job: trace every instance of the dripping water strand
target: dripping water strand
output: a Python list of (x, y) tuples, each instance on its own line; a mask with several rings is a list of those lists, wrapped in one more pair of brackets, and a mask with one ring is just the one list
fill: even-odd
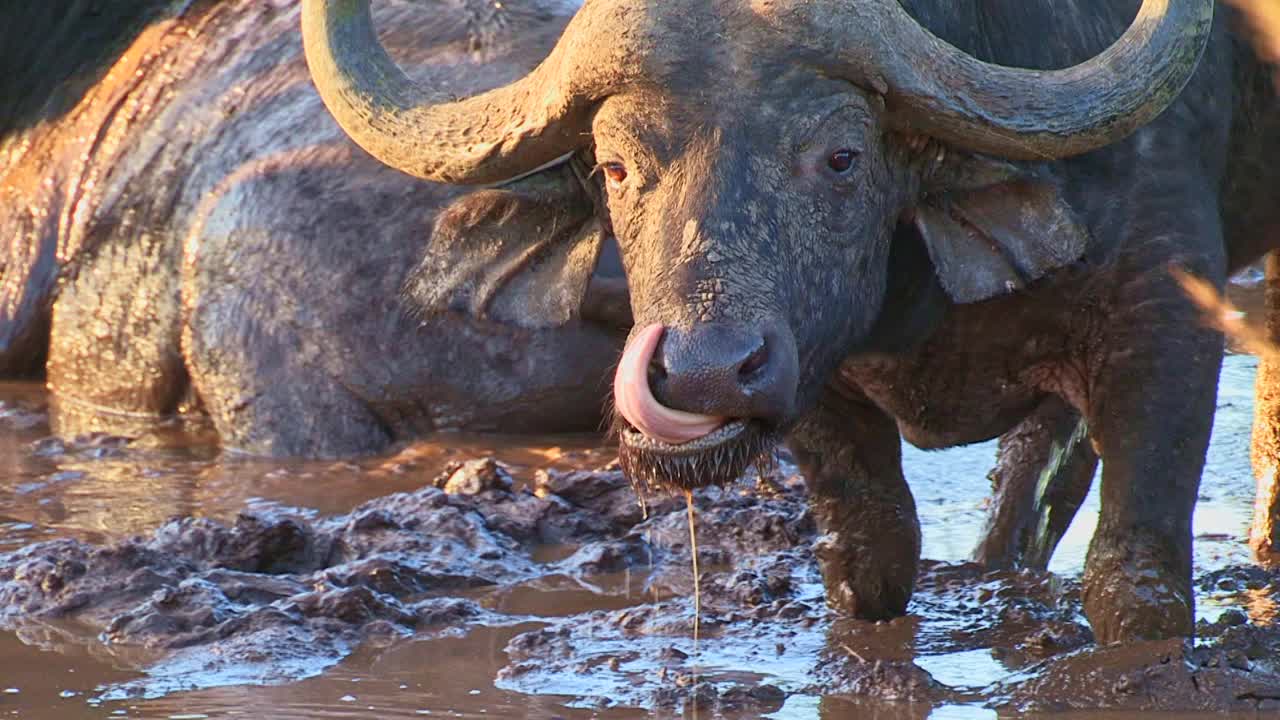
[[(649, 573), (653, 572), (654, 561), (653, 552), (653, 529), (647, 522), (649, 518), (649, 509), (646, 488), (640, 484), (633, 482), (632, 486), (636, 493), (638, 505), (640, 510), (644, 527), (644, 545)], [(648, 583), (653, 597), (653, 602), (656, 606), (658, 602), (657, 588), (652, 583)]]
[(693, 629), (694, 651), (696, 655), (698, 649), (701, 607), (700, 596), (700, 579), (696, 533), (696, 519), (692, 491), (686, 490), (687, 512), (690, 541), (690, 549), (692, 564), (694, 599), (694, 620)]
[(692, 565), (694, 602), (693, 643), (693, 665), (692, 669), (693, 679), (691, 686), (693, 693), (690, 699), (694, 720), (698, 717), (697, 691), (699, 684), (699, 662), (700, 658), (699, 647), (701, 606), (700, 583), (696, 529), (696, 517), (692, 490), (685, 490), (690, 541), (690, 550)]

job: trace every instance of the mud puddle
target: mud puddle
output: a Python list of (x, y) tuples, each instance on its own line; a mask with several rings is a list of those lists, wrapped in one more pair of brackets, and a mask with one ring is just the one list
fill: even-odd
[(1280, 712), (1280, 632), (1275, 627), (1280, 578), (1250, 568), (1244, 539), (1254, 490), (1247, 465), (1253, 358), (1232, 355), (1224, 367), (1218, 418), (1196, 519), (1196, 559), (1201, 641), (1098, 651), (1079, 613), (1078, 578), (1096, 509), (1096, 494), (1068, 534), (1048, 574), (987, 573), (963, 562), (978, 539), (994, 447), (990, 444), (933, 454), (906, 449), (906, 469), (919, 503), (927, 557), (910, 617), (883, 624), (855, 622), (828, 614), (809, 547), (815, 534), (794, 469), (785, 460), (763, 486), (752, 477), (739, 486), (697, 496), (702, 596), (700, 635), (694, 642), (692, 580), (683, 500), (650, 497), (646, 516), (604, 450), (588, 438), (505, 439), (450, 436), (413, 446), (392, 457), (340, 463), (275, 463), (224, 456), (165, 434), (130, 441), (98, 435), (67, 443), (50, 439), (42, 390), (21, 384), (0, 387), (0, 715), (27, 717), (466, 717), (987, 718), (1111, 707), (1112, 717), (1219, 718)]

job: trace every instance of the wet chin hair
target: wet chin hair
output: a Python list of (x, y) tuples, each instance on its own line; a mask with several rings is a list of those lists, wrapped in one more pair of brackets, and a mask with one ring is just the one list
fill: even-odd
[(611, 434), (619, 439), (619, 462), (623, 472), (637, 490), (671, 490), (683, 492), (713, 485), (726, 485), (739, 479), (753, 463), (763, 472), (775, 463), (773, 451), (779, 442), (779, 436), (756, 422), (749, 423), (745, 430), (735, 439), (711, 449), (684, 454), (651, 452), (633, 447), (621, 439), (623, 430), (631, 428), (624, 420), (615, 417)]

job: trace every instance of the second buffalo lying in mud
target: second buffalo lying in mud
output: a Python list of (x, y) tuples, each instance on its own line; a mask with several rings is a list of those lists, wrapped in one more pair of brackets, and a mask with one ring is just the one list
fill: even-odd
[[(0, 9), (0, 313), (0, 372), (13, 375), (45, 370), (58, 407), (53, 422), (67, 436), (98, 429), (130, 435), (175, 412), (207, 412), (225, 446), (256, 454), (330, 456), (383, 451), (390, 443), (444, 428), (521, 431), (598, 430), (604, 392), (626, 330), (591, 318), (564, 328), (530, 333), (463, 316), (422, 319), (400, 300), (405, 278), (420, 258), (441, 210), (465, 191), (415, 180), (375, 162), (347, 139), (325, 111), (305, 69), (297, 4), (256, 0), (101, 2), (61, 0), (50, 3), (15, 3)], [(464, 95), (522, 76), (547, 53), (572, 13), (558, 2), (386, 3), (377, 12), (389, 45), (415, 76)], [(582, 201), (563, 192), (563, 169), (521, 184), (547, 207), (577, 212)], [(555, 216), (529, 209), (516, 223), (526, 237), (557, 224)], [(605, 281), (602, 308), (622, 305)]]
[(561, 160), (568, 192), (584, 211), (550, 237), (509, 231), (514, 209), (539, 203), (519, 190), (486, 190), (461, 199), (443, 223), (414, 286), (431, 313), (463, 312), (525, 328), (549, 327), (577, 314), (588, 262), (608, 236), (620, 246), (635, 323), (613, 383), (623, 465), (635, 479), (688, 488), (728, 481), (785, 437), (810, 483), (829, 602), (862, 617), (887, 617), (905, 612), (919, 561), (919, 529), (913, 499), (901, 473), (900, 438), (933, 449), (995, 437), (1044, 412), (1051, 435), (1073, 447), (1086, 481), (1101, 456), (1103, 508), (1083, 579), (1084, 607), (1100, 642), (1184, 635), (1192, 630), (1191, 520), (1213, 415), (1223, 339), (1203, 326), (1168, 270), (1175, 264), (1221, 287), (1228, 272), (1259, 257), (1275, 243), (1277, 118), (1267, 72), (1230, 33), (1231, 13), (1208, 0), (975, 3), (881, 0), (861, 2), (588, 0), (545, 60), (527, 76), (468, 98), (405, 78), (377, 43), (365, 1), (307, 0), (302, 18), (308, 61), (328, 108), (356, 141), (387, 164), (429, 180), (466, 184), (502, 182)]

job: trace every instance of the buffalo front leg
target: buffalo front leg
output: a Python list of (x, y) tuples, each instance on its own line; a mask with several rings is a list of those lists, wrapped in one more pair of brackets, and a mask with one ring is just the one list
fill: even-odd
[(901, 439), (892, 419), (872, 405), (839, 396), (830, 389), (821, 404), (792, 433), (787, 441), (808, 482), (811, 506), (822, 535), (815, 547), (824, 578), (828, 603), (837, 609), (865, 619), (884, 619), (904, 614), (912, 593), (920, 554), (921, 538), (915, 503), (901, 471)]
[(1000, 438), (996, 465), (990, 475), (994, 493), (984, 536), (974, 553), (974, 560), (990, 568), (1009, 569), (1027, 568), (1044, 570), (1091, 488), (1098, 461), (1088, 438), (1087, 425), (1077, 412), (1057, 396), (1050, 396), (1027, 418)]
[[(1223, 349), (1221, 335), (1207, 329), (1172, 277), (1165, 262), (1154, 262), (1144, 271), (1119, 270), (1120, 284), (1107, 326), (1087, 403), (1092, 438), (1102, 457), (1101, 512), (1086, 562), (1083, 597), (1085, 610), (1099, 643), (1108, 643), (1191, 635), (1194, 621), (1192, 581), (1192, 518), (1210, 435)], [(1225, 262), (1206, 249), (1202, 255), (1165, 255), (1221, 288)], [(1215, 220), (1204, 219), (1193, 235), (1177, 240), (1184, 247), (1219, 236)]]
[[(1250, 544), (1258, 561), (1270, 564), (1280, 564), (1280, 480), (1277, 476), (1277, 470), (1280, 466), (1280, 356), (1274, 353), (1264, 354), (1260, 361), (1255, 382), (1255, 409), (1251, 446), (1251, 460), (1257, 484), (1253, 522), (1250, 535)], [(1280, 254), (1273, 250), (1267, 256), (1264, 300), (1266, 336), (1273, 347), (1280, 347)]]

